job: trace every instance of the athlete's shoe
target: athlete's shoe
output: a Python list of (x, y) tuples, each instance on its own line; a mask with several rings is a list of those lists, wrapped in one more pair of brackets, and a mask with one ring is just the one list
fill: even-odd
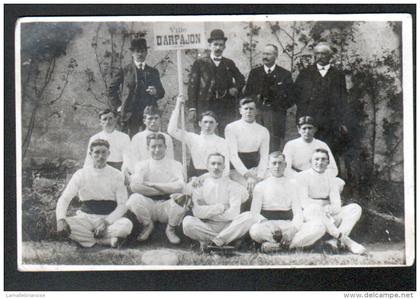
[(350, 251), (351, 253), (359, 255), (362, 255), (366, 253), (366, 248), (362, 245), (358, 243), (351, 239), (347, 236), (342, 235), (342, 236), (339, 241), (339, 246)]

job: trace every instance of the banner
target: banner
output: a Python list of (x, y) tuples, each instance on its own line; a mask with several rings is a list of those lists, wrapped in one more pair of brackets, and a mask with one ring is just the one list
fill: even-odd
[(196, 22), (183, 23), (175, 22), (168, 23), (164, 22), (155, 22), (154, 25), (154, 50), (169, 50), (186, 49), (205, 48), (207, 43), (206, 44), (206, 39), (204, 27), (204, 23)]

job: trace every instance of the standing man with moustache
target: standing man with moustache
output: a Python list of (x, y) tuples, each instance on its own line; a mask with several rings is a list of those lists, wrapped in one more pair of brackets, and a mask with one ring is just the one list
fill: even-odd
[(256, 68), (252, 69), (249, 75), (245, 91), (245, 96), (256, 97), (260, 107), (260, 114), (257, 121), (268, 129), (270, 133), (270, 151), (278, 151), (284, 142), (286, 126), (287, 109), (291, 107), (294, 103), (292, 94), (293, 82), (290, 72), (281, 67), (275, 63), (278, 56), (278, 48), (272, 44), (267, 44), (264, 49), (263, 54), (263, 65)]
[(189, 119), (194, 122), (197, 116), (206, 111), (212, 111), (218, 115), (219, 121), (218, 129), (219, 135), (223, 137), (225, 126), (235, 119), (237, 103), (237, 99), (245, 83), (244, 77), (231, 59), (221, 56), (226, 47), (226, 38), (223, 31), (218, 28), (212, 31), (208, 40), (210, 49), (210, 55), (196, 60), (192, 66), (188, 89), (188, 97)]
[(315, 63), (302, 71), (296, 79), (295, 84), (297, 111), (297, 119), (303, 116), (310, 116), (316, 120), (318, 129), (316, 138), (323, 141), (329, 145), (337, 159), (345, 150), (345, 143), (348, 129), (345, 124), (345, 118), (347, 97), (347, 93), (344, 73), (331, 64), (331, 60), (333, 52), (329, 44), (325, 42), (319, 42), (314, 49)]
[(146, 39), (132, 39), (130, 50), (132, 51), (133, 61), (115, 74), (108, 88), (108, 97), (110, 105), (115, 111), (120, 111), (121, 117), (120, 119), (122, 130), (128, 134), (130, 138), (138, 132), (143, 120), (142, 118), (145, 107), (151, 105), (156, 106), (159, 99), (163, 98), (165, 91), (161, 82), (158, 70), (147, 65), (145, 61), (148, 53)]

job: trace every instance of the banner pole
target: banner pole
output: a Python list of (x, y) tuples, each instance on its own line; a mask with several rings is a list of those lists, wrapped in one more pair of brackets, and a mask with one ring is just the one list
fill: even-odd
[[(180, 94), (184, 95), (183, 90), (183, 85), (182, 66), (181, 53), (181, 49), (177, 49), (177, 59), (178, 79), (178, 86), (179, 94)], [(184, 141), (182, 139), (181, 143), (182, 157), (183, 170), (185, 179), (187, 179), (187, 172), (186, 145)], [(182, 105), (180, 110), (181, 118), (181, 128), (184, 133), (185, 131), (185, 119), (184, 106), (186, 105)]]

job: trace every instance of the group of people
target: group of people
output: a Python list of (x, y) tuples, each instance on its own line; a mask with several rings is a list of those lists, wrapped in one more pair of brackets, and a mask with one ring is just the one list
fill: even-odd
[[(358, 204), (343, 205), (340, 198), (345, 182), (337, 176), (339, 171), (328, 142), (337, 145), (337, 132), (347, 131), (340, 114), (343, 108), (330, 106), (343, 104), (334, 102), (343, 87), (339, 71), (329, 64), (331, 50), (327, 44), (321, 43), (315, 48), (316, 66), (300, 74), (294, 84), (289, 72), (275, 64), (278, 53), (276, 45), (266, 45), (263, 54), (263, 66), (251, 70), (247, 83), (233, 61), (222, 56), (227, 40), (222, 30), (216, 29), (211, 32), (209, 40), (210, 55), (196, 60), (192, 67), (187, 100), (179, 94), (167, 128), (168, 134), (161, 131), (161, 112), (157, 107), (157, 101), (165, 95), (157, 70), (145, 64), (147, 45), (144, 39), (132, 40), (133, 62), (115, 75), (109, 89), (110, 107), (99, 114), (102, 131), (90, 138), (84, 167), (74, 174), (58, 201), (56, 210), (57, 230), (60, 236), (67, 237), (86, 247), (99, 243), (116, 247), (128, 238), (143, 242), (152, 235), (156, 221), (166, 224), (165, 234), (171, 244), (181, 243), (179, 231), (192, 240), (198, 241), (203, 251), (223, 250), (247, 235), (265, 252), (311, 247), (322, 239), (325, 245), (336, 250), (344, 249), (356, 254), (364, 254), (365, 247), (349, 238), (349, 234), (361, 216), (362, 210)], [(297, 126), (300, 137), (285, 144), (283, 151), (279, 150), (284, 141), (286, 111), (296, 102), (298, 111)], [(183, 165), (174, 159), (174, 149), (172, 137), (186, 144), (192, 155), (185, 178)], [(179, 117), (185, 105), (188, 109), (189, 120), (196, 121), (198, 133), (185, 131), (179, 124)], [(82, 204), (75, 216), (67, 216), (68, 205), (76, 195)], [(333, 86), (333, 92), (315, 91)], [(323, 137), (324, 141), (315, 138), (315, 134)], [(319, 109), (335, 111), (320, 113)], [(305, 86), (310, 86), (312, 92), (308, 93)], [(334, 118), (329, 124), (324, 118)], [(146, 128), (138, 132), (143, 123)], [(121, 130), (117, 130), (119, 120)]]

